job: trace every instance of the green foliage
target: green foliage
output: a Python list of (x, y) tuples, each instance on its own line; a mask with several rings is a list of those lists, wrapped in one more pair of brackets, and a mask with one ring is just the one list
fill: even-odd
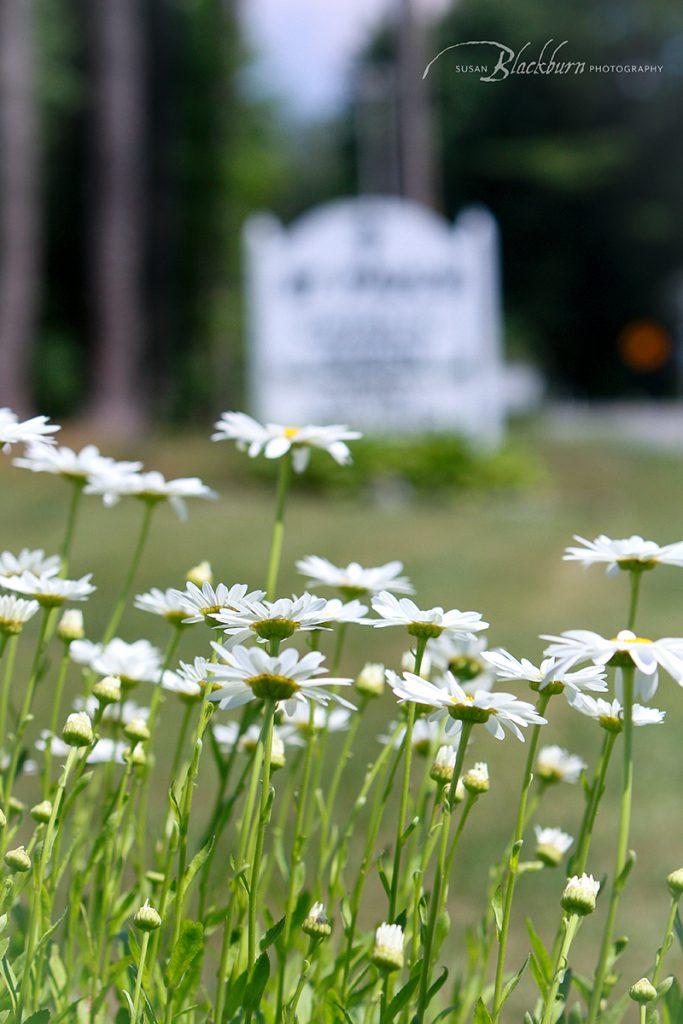
[[(340, 467), (328, 458), (312, 456), (311, 463), (305, 474), (295, 480), (296, 486), (321, 492), (328, 491), (342, 494), (375, 493), (388, 498), (412, 492), (433, 498), (440, 492), (469, 490), (506, 489), (521, 487), (537, 481), (541, 474), (539, 465), (529, 452), (518, 444), (509, 444), (496, 451), (477, 449), (465, 440), (454, 436), (433, 434), (402, 439), (365, 438), (353, 444), (353, 465)], [(269, 479), (272, 475), (272, 468), (259, 459), (247, 464), (247, 471), (258, 478)]]

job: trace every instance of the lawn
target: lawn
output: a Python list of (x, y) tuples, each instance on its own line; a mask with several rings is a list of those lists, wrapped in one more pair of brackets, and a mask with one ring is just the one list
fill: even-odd
[[(665, 543), (683, 537), (683, 464), (676, 458), (618, 445), (549, 442), (532, 430), (525, 437), (544, 468), (537, 483), (519, 492), (476, 493), (434, 498), (344, 499), (295, 492), (289, 504), (280, 592), (302, 589), (292, 563), (301, 556), (316, 553), (339, 563), (377, 564), (395, 558), (403, 560), (422, 604), (480, 610), (491, 623), (490, 642), (535, 659), (542, 649), (537, 634), (584, 626), (612, 635), (623, 626), (627, 597), (626, 578), (609, 579), (598, 569), (587, 572), (560, 559), (572, 534), (621, 536), (636, 532)], [(200, 437), (170, 436), (142, 444), (135, 454), (168, 475), (199, 475), (221, 493), (218, 502), (192, 504), (189, 523), (180, 523), (166, 507), (158, 509), (135, 591), (181, 584), (189, 567), (208, 557), (218, 580), (262, 585), (271, 526), (273, 498), (270, 489), (244, 473), (241, 457)], [(631, 935), (632, 945), (623, 962), (629, 983), (646, 971), (658, 943), (668, 905), (663, 876), (683, 863), (683, 819), (680, 796), (683, 695), (669, 679), (664, 679), (653, 703), (668, 710), (666, 725), (636, 731), (637, 778), (632, 842), (639, 855), (622, 908), (619, 930)], [(487, 866), (511, 832), (515, 798), (508, 778), (518, 776), (525, 750), (512, 739), (500, 745), (484, 733), (477, 737), (469, 760), (488, 759), (492, 777), (491, 793), (478, 806), (464, 841), (451, 892), (450, 910), (457, 943), (480, 910)], [(86, 609), (87, 635), (95, 639), (103, 629), (114, 587), (124, 572), (140, 517), (140, 506), (130, 501), (105, 511), (97, 498), (85, 502), (73, 554), (73, 573), (92, 572), (99, 590)], [(6, 459), (0, 467), (0, 486), (5, 497), (0, 510), (1, 547), (12, 551), (24, 546), (56, 550), (62, 538), (68, 490), (60, 481), (15, 470)], [(645, 576), (639, 630), (649, 636), (680, 635), (683, 628), (683, 571), (663, 568)], [(395, 666), (405, 645), (397, 630), (357, 630), (348, 637), (343, 668), (350, 676), (369, 658)], [(592, 760), (601, 739), (595, 723), (566, 709), (559, 697), (544, 742), (560, 742)], [(589, 867), (597, 877), (609, 871), (613, 857), (617, 767), (615, 762)], [(357, 758), (344, 788), (351, 803), (355, 784), (376, 748), (375, 738), (395, 712), (390, 694), (374, 707), (363, 729), (365, 759)], [(526, 875), (519, 884), (518, 912), (523, 903), (534, 913), (547, 901), (557, 902), (561, 888), (561, 871)], [(541, 823), (575, 829), (581, 809), (579, 790), (564, 785), (540, 812)], [(130, 640), (145, 636), (162, 644), (165, 623), (129, 607), (119, 634)], [(368, 929), (381, 918), (385, 903), (378, 884), (372, 883), (363, 920)], [(579, 945), (587, 967), (601, 926), (598, 913), (585, 924)], [(185, 634), (183, 654), (206, 653), (206, 634), (198, 628)], [(513, 962), (524, 955), (523, 921), (515, 917)], [(196, 806), (210, 808), (210, 780), (201, 775)], [(163, 791), (156, 792), (156, 822), (165, 814)], [(176, 727), (167, 704), (170, 749)], [(389, 814), (384, 821), (389, 839), (392, 823)], [(76, 693), (76, 673), (69, 684)]]

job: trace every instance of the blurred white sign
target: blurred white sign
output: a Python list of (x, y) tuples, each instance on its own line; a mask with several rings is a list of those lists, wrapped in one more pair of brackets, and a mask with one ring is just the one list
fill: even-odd
[(269, 215), (250, 218), (245, 230), (248, 278), (249, 380), (252, 412), (263, 420), (294, 424), (343, 422), (367, 431), (412, 433), (450, 430), (490, 444), (500, 440), (504, 423), (497, 227), (491, 213), (480, 207), (465, 209), (454, 225), (415, 203), (397, 198), (361, 197), (336, 201), (309, 212), (287, 229)]

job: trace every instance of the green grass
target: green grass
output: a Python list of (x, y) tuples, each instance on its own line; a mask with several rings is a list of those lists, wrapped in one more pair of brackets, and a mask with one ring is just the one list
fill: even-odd
[[(355, 500), (294, 493), (289, 505), (280, 592), (302, 588), (292, 565), (296, 558), (316, 552), (338, 562), (380, 563), (397, 557), (404, 561), (422, 604), (480, 610), (491, 623), (491, 644), (508, 646), (515, 654), (537, 658), (542, 646), (537, 634), (584, 626), (612, 635), (624, 624), (628, 582), (561, 562), (561, 554), (573, 533), (621, 536), (636, 532), (665, 543), (683, 536), (683, 466), (680, 459), (614, 445), (549, 442), (532, 434), (527, 438), (546, 468), (542, 481), (527, 490), (410, 500)], [(273, 505), (272, 491), (241, 472), (242, 460), (225, 445), (211, 445), (202, 438), (172, 437), (143, 443), (140, 454), (148, 466), (173, 475), (200, 475), (221, 492), (217, 503), (193, 503), (188, 524), (179, 523), (168, 508), (159, 508), (135, 591), (181, 584), (186, 570), (205, 557), (212, 562), (217, 580), (263, 584)], [(634, 980), (646, 971), (659, 941), (668, 902), (663, 876), (683, 863), (680, 738), (683, 727), (683, 694), (668, 678), (662, 680), (655, 703), (669, 712), (666, 725), (636, 731), (637, 779), (632, 841), (639, 855), (620, 914), (619, 930), (631, 935), (632, 945), (623, 961), (627, 979)], [(486, 759), (491, 765), (492, 789), (475, 810), (450, 889), (457, 957), (464, 928), (480, 912), (486, 868), (510, 833), (523, 748), (512, 739), (501, 745), (482, 732), (467, 760)], [(142, 510), (134, 501), (106, 511), (93, 497), (85, 503), (73, 556), (73, 573), (92, 571), (100, 589), (86, 609), (88, 635), (96, 639), (104, 624), (114, 588), (122, 576)], [(60, 481), (15, 470), (6, 459), (0, 467), (0, 546), (13, 551), (23, 546), (58, 548), (65, 519), (68, 490)], [(647, 635), (681, 635), (683, 628), (683, 571), (665, 568), (645, 576), (639, 630)], [(561, 886), (560, 871), (524, 876), (518, 886), (511, 964), (522, 958), (526, 949), (520, 910), (524, 904), (536, 918), (554, 919)], [(346, 646), (344, 670), (352, 675), (368, 657), (395, 666), (406, 644), (397, 630), (355, 630)], [(544, 742), (561, 742), (592, 760), (601, 739), (592, 721), (569, 711), (558, 697)], [(615, 842), (617, 771), (613, 769), (588, 870), (600, 877), (610, 870)], [(564, 786), (550, 796), (540, 816), (541, 823), (575, 829), (581, 809), (578, 789)], [(376, 748), (374, 738), (395, 710), (389, 695), (372, 710), (349, 780), (357, 779)], [(119, 635), (131, 640), (143, 636), (163, 643), (164, 623), (131, 608), (126, 612)], [(600, 930), (599, 913), (585, 923), (577, 945), (584, 965), (590, 968)], [(382, 916), (384, 903), (378, 884), (369, 888), (364, 923), (369, 928)], [(198, 626), (184, 637), (184, 655), (206, 652), (206, 634)], [(211, 807), (209, 763), (195, 799), (200, 815)], [(156, 824), (164, 815), (164, 792), (156, 792)], [(166, 704), (170, 748), (176, 733)], [(351, 780), (344, 788), (350, 802), (354, 788)], [(29, 799), (28, 780), (19, 793)], [(394, 825), (387, 814), (387, 840)]]

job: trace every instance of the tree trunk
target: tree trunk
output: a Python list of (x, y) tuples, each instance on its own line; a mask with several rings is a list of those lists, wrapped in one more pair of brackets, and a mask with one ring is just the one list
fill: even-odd
[(102, 433), (128, 437), (137, 431), (144, 419), (141, 378), (145, 341), (145, 321), (142, 292), (144, 235), (142, 199), (143, 187), (144, 98), (141, 8), (137, 0), (89, 0), (93, 27), (93, 67), (95, 79), (95, 100), (93, 126), (92, 256), (91, 265), (95, 336), (94, 375), (90, 417)]
[(8, 405), (22, 415), (29, 410), (30, 400), (28, 377), (31, 350), (36, 323), (39, 294), (39, 197), (38, 193), (39, 163), (33, 76), (33, 0), (0, 0), (0, 406)]

